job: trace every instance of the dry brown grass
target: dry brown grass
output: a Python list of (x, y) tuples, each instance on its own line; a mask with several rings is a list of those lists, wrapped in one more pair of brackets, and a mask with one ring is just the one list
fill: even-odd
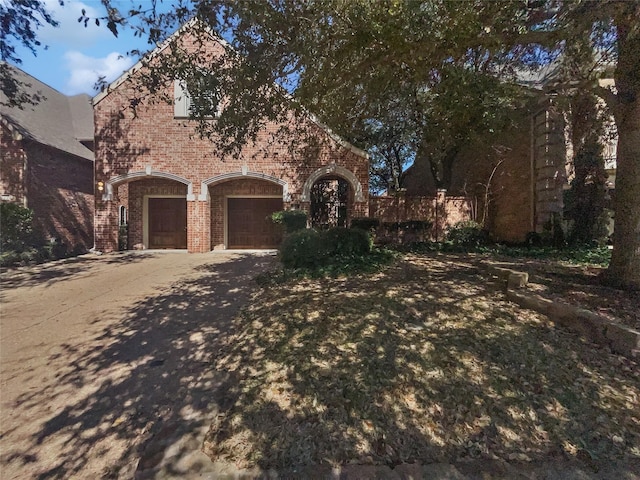
[(488, 283), (487, 276), (462, 258), (453, 261), (444, 256), (408, 256), (382, 273), (351, 278), (306, 280), (261, 290), (250, 307), (235, 319), (235, 331), (217, 354), (216, 368), (231, 373), (225, 397), (216, 399), (222, 408), (207, 437), (204, 449), (211, 458), (236, 462), (240, 466), (287, 468), (301, 465), (358, 463), (395, 465), (404, 462), (462, 461), (473, 457), (524, 461), (557, 455), (577, 457), (593, 465), (640, 455), (640, 374), (637, 364), (586, 342), (537, 315), (506, 301), (498, 286)]

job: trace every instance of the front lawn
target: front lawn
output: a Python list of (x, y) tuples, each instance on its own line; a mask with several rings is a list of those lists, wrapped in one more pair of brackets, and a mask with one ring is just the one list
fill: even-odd
[(235, 319), (234, 332), (218, 352), (214, 368), (230, 373), (229, 388), (216, 400), (221, 409), (205, 440), (205, 451), (212, 459), (236, 462), (237, 466), (285, 469), (301, 465), (358, 463), (394, 465), (405, 462), (463, 461), (467, 459), (501, 459), (513, 462), (565, 457), (576, 458), (594, 468), (599, 464), (640, 457), (640, 371), (637, 363), (589, 343), (551, 323), (546, 318), (508, 302), (499, 288), (465, 256), (407, 255), (380, 273), (341, 278), (299, 279), (261, 289), (246, 310)]

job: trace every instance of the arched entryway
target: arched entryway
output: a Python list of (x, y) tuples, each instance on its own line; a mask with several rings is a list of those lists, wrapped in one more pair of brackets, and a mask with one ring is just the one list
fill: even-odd
[(362, 205), (366, 203), (362, 185), (354, 173), (342, 166), (331, 164), (320, 168), (313, 172), (304, 183), (300, 200), (307, 206), (303, 208), (308, 209), (312, 226), (318, 228), (326, 228), (338, 226), (348, 226), (352, 217), (362, 215)]
[(146, 214), (146, 218), (144, 234), (144, 243), (151, 249), (187, 249), (187, 205), (185, 196), (175, 195), (150, 195), (144, 197), (143, 216)]
[(118, 243), (130, 249), (187, 249), (187, 200), (191, 196), (191, 183), (183, 178), (162, 172), (146, 171), (133, 173), (111, 179), (107, 184), (107, 198), (117, 204), (119, 217), (122, 211), (127, 212), (126, 228), (123, 228), (122, 219), (118, 218), (119, 237), (126, 236), (118, 239)]

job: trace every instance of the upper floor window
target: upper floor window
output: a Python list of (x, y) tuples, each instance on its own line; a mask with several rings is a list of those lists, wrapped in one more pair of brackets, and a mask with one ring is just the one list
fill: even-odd
[(219, 83), (215, 77), (208, 72), (197, 71), (185, 79), (176, 79), (174, 82), (174, 117), (179, 118), (214, 118), (219, 116), (221, 112), (221, 96), (219, 92)]

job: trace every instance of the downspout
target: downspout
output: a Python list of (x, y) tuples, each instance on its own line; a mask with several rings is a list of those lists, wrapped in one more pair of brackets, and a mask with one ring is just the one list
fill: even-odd
[(96, 253), (96, 241), (97, 219), (97, 212), (98, 204), (96, 190), (97, 186), (96, 179), (96, 163), (95, 152), (94, 154), (93, 177), (93, 182), (92, 186), (94, 191), (93, 194), (94, 198), (93, 219), (93, 247), (89, 251), (92, 253)]

